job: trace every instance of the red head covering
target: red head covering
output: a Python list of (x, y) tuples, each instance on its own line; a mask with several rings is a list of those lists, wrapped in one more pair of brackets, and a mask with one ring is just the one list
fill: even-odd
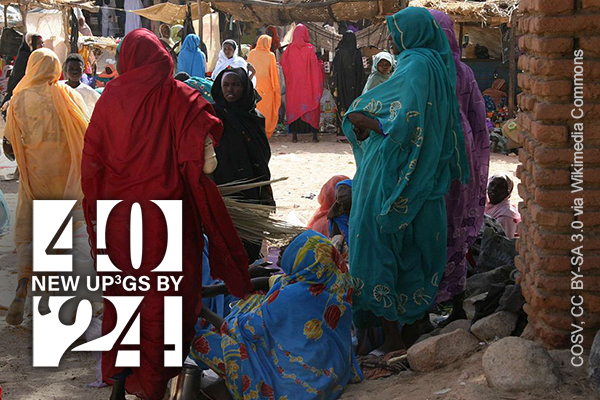
[(281, 59), (281, 63), (285, 77), (286, 87), (286, 110), (288, 123), (292, 123), (300, 118), (318, 130), (320, 119), (320, 101), (323, 91), (324, 75), (321, 62), (317, 59), (314, 47), (309, 42), (309, 34), (307, 28), (302, 24), (298, 24), (294, 31), (292, 42), (284, 52)]
[[(210, 263), (212, 275), (225, 281), (234, 296), (244, 296), (251, 287), (247, 270), (247, 256), (215, 184), (202, 173), (204, 142), (207, 134), (217, 144), (222, 132), (222, 125), (200, 93), (173, 79), (173, 61), (156, 36), (146, 29), (136, 29), (124, 38), (120, 53), (121, 76), (109, 83), (97, 104), (86, 134), (82, 166), (82, 188), (85, 196), (84, 207), (90, 240), (95, 248), (96, 201), (102, 199), (123, 200), (110, 215), (106, 234), (107, 250), (112, 262), (126, 275), (151, 277), (151, 289), (146, 292), (125, 292), (121, 285), (109, 286), (104, 294), (119, 296), (144, 295), (141, 307), (141, 365), (127, 381), (127, 390), (145, 399), (162, 399), (169, 379), (178, 374), (179, 368), (163, 368), (164, 334), (164, 296), (183, 296), (183, 345), (181, 357), (185, 358), (189, 349), (184, 345), (191, 342), (201, 305), (201, 256), (204, 245), (203, 230), (209, 238)], [(157, 292), (155, 285), (156, 274), (151, 271), (159, 265), (164, 256), (168, 239), (167, 225), (161, 210), (150, 200), (182, 200), (183, 214), (183, 243), (175, 243), (183, 248), (183, 276), (178, 291)], [(133, 269), (130, 259), (130, 207), (137, 202), (142, 207), (143, 237), (143, 256), (140, 269)], [(123, 369), (114, 367), (117, 349), (103, 353), (103, 378), (110, 378)], [(105, 302), (103, 325), (103, 333), (109, 333), (116, 325), (117, 315), (111, 303)]]
[(277, 30), (274, 26), (268, 26), (266, 29), (266, 34), (270, 36), (272, 39), (271, 48), (271, 52), (274, 52), (273, 53), (281, 47), (281, 45)]
[(327, 216), (336, 199), (336, 185), (340, 182), (349, 179), (347, 176), (341, 175), (336, 175), (327, 181), (319, 193), (318, 200), (320, 207), (313, 216), (309, 222), (307, 227), (323, 234), (329, 237), (329, 224)]

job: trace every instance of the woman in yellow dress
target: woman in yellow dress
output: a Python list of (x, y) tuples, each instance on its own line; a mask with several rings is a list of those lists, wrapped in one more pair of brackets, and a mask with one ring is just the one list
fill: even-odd
[(278, 115), (281, 102), (281, 92), (278, 72), (275, 55), (270, 51), (272, 39), (269, 35), (261, 35), (257, 42), (256, 48), (249, 53), (248, 59), (248, 63), (252, 64), (256, 70), (256, 89), (262, 99), (257, 105), (257, 108), (266, 119), (265, 129), (269, 139), (275, 131), (278, 120)]
[(43, 48), (33, 52), (30, 57), (24, 77), (16, 87), (7, 114), (5, 136), (12, 144), (20, 172), (20, 177), (15, 232), (15, 241), (18, 257), (18, 284), (15, 297), (9, 308), (6, 320), (9, 324), (18, 325), (23, 321), (24, 304), (32, 273), (32, 222), (33, 200), (43, 199), (48, 200), (77, 200), (74, 218), (76, 224), (81, 226), (83, 219), (81, 201), (83, 197), (81, 189), (81, 163), (84, 135), (89, 122), (87, 108), (80, 95), (63, 83), (58, 82), (62, 69), (59, 59), (53, 51)]

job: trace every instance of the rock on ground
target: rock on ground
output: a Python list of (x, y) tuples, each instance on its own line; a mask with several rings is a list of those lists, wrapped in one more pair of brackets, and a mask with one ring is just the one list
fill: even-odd
[(489, 291), (492, 285), (502, 283), (509, 279), (511, 274), (515, 267), (507, 265), (505, 265), (483, 273), (476, 274), (467, 279), (466, 292), (471, 296)]
[(489, 342), (498, 338), (500, 339), (509, 336), (515, 329), (519, 315), (505, 311), (501, 311), (490, 315), (475, 322), (471, 327), (471, 333), (481, 340)]
[(475, 315), (476, 311), (474, 304), (475, 302), (486, 299), (487, 293), (488, 292), (485, 292), (480, 294), (472, 296), (466, 299), (463, 303), (463, 307), (469, 318), (471, 318)]
[(590, 383), (595, 392), (597, 397), (600, 398), (600, 330), (596, 335), (591, 348), (589, 359), (588, 372), (589, 370)]
[(553, 389), (558, 387), (559, 381), (553, 360), (548, 353), (540, 344), (517, 337), (507, 337), (491, 345), (486, 351), (482, 360), (484, 373), (489, 386), (509, 391), (520, 391), (533, 390), (541, 388)]
[(462, 319), (460, 320), (456, 320), (452, 322), (445, 327), (440, 331), (440, 334), (445, 334), (450, 333), (458, 329), (461, 329), (467, 332), (469, 332), (471, 325), (471, 321), (467, 319)]
[(450, 333), (432, 337), (414, 345), (409, 349), (407, 354), (409, 363), (412, 369), (419, 372), (432, 371), (450, 364), (460, 359), (466, 358), (478, 349), (479, 345), (479, 341), (472, 335), (462, 329), (458, 329)]

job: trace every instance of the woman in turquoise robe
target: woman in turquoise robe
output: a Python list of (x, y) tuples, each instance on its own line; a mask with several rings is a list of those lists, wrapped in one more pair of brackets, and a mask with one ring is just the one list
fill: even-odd
[(390, 79), (356, 99), (343, 121), (343, 130), (352, 145), (358, 169), (353, 181), (353, 204), (350, 217), (350, 269), (356, 285), (353, 304), (354, 322), (359, 329), (383, 325), (385, 341), (378, 355), (411, 346), (418, 336), (417, 322), (434, 302), (437, 290), (446, 262), (446, 211), (444, 198), (452, 180), (468, 181), (468, 167), (460, 123), (458, 102), (455, 91), (456, 73), (451, 51), (447, 39), (435, 20), (426, 9), (409, 7), (386, 19), (393, 41), (392, 51), (396, 56), (396, 69)]

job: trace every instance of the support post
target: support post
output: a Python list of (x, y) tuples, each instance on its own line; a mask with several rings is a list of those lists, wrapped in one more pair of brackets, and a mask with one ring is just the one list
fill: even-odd
[(464, 36), (464, 23), (461, 22), (459, 25), (459, 45), (460, 57), (461, 59), (463, 58), (463, 54)]
[(515, 118), (516, 83), (517, 85), (517, 63), (515, 50), (516, 44), (516, 27), (514, 19), (515, 12), (511, 17), (510, 25), (509, 42), (509, 81), (508, 104), (508, 112), (509, 118)]

